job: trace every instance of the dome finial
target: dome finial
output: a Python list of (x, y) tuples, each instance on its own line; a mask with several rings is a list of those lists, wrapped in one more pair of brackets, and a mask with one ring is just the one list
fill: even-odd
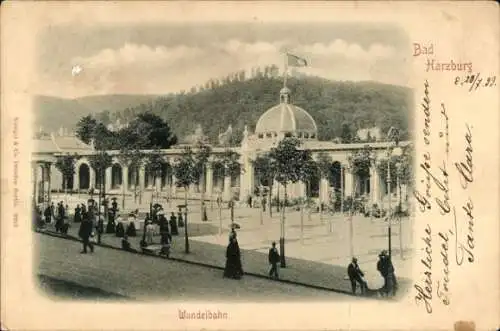
[(283, 87), (280, 92), (280, 99), (281, 103), (285, 103), (288, 104), (289, 102), (290, 92), (291, 92), (287, 87)]

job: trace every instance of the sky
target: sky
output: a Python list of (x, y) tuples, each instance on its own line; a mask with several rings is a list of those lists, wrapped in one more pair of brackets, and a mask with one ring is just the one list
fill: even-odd
[(201, 23), (111, 26), (95, 26), (91, 27), (78, 25), (52, 26), (39, 32), (37, 62), (38, 71), (36, 93), (66, 98), (75, 98), (90, 95), (115, 94), (165, 94), (179, 92), (204, 83), (212, 78), (220, 78), (240, 70), (250, 71), (252, 67), (276, 64), (282, 69), (285, 51), (304, 58), (308, 61), (308, 67), (299, 69), (304, 73), (341, 81), (363, 81), (368, 80), (404, 86), (408, 85), (410, 45), (404, 32), (393, 25), (344, 24), (257, 23)]

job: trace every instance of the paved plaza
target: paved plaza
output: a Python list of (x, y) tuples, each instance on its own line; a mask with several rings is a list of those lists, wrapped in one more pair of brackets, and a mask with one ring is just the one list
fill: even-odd
[(82, 246), (77, 242), (35, 233), (35, 243), (40, 255), (34, 260), (41, 289), (55, 299), (81, 299), (153, 301), (174, 301), (183, 300), (206, 301), (215, 299), (248, 302), (294, 300), (330, 300), (339, 301), (356, 299), (345, 295), (277, 282), (257, 277), (246, 276), (239, 280), (224, 279), (220, 270), (169, 260), (160, 260), (153, 257), (133, 254), (116, 250), (98, 247), (93, 254), (78, 254)]
[[(349, 215), (335, 215), (304, 212), (301, 227), (301, 212), (288, 207), (286, 214), (285, 239), (286, 237), (285, 253), (287, 260), (287, 269), (280, 269), (280, 276), (284, 280), (321, 288), (331, 289), (346, 293), (350, 292), (350, 284), (346, 277), (346, 268), (351, 258), (350, 230)], [(229, 209), (221, 208), (220, 215), (216, 204), (207, 203), (208, 222), (201, 222), (199, 201), (189, 200), (188, 226), (191, 254), (184, 254), (184, 231), (181, 227), (179, 236), (174, 237), (171, 258), (207, 266), (223, 267), (225, 262), (225, 250), (228, 240), (228, 234), (231, 222)], [(243, 267), (246, 273), (266, 276), (268, 271), (267, 256), (268, 249), (273, 241), (279, 243), (280, 231), (280, 216), (273, 207), (273, 217), (268, 212), (262, 213), (262, 223), (260, 209), (239, 206), (234, 209), (234, 221), (242, 227), (238, 231), (238, 240), (242, 253)], [(382, 287), (383, 281), (375, 267), (380, 251), (388, 248), (387, 223), (382, 219), (364, 217), (356, 214), (352, 219), (352, 244), (354, 255), (358, 257), (360, 266), (371, 289)], [(411, 261), (414, 253), (412, 249), (412, 230), (411, 218), (403, 219), (402, 236), (404, 259), (400, 257), (399, 224), (394, 224), (392, 230), (393, 261), (402, 289), (398, 295), (403, 295), (411, 277)], [(120, 248), (120, 239), (112, 234), (104, 234), (102, 240), (103, 245)], [(139, 247), (142, 231), (142, 222), (139, 222), (138, 236), (130, 240), (135, 249)], [(147, 212), (148, 205), (145, 200), (142, 206), (133, 205), (133, 201), (127, 201), (127, 205), (140, 209), (141, 213)], [(168, 204), (164, 204), (167, 214), (184, 201), (172, 200), (172, 210)], [(72, 197), (67, 199), (70, 207), (87, 199)], [(69, 234), (76, 238), (79, 224), (72, 224)], [(222, 234), (218, 233), (222, 223)]]

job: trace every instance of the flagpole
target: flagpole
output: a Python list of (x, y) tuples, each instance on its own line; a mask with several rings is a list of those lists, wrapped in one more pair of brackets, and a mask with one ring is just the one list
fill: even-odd
[(285, 51), (284, 56), (284, 83), (283, 87), (286, 87), (287, 80), (288, 68), (287, 54)]

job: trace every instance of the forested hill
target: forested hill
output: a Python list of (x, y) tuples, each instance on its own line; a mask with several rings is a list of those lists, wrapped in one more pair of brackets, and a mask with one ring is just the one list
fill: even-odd
[[(116, 114), (122, 123), (130, 120), (138, 113), (150, 111), (160, 116), (170, 124), (174, 132), (180, 139), (193, 133), (199, 123), (204, 131), (212, 142), (217, 142), (218, 134), (226, 130), (228, 125), (232, 125), (235, 141), (239, 141), (245, 125), (253, 132), (256, 122), (265, 111), (279, 102), (279, 92), (283, 84), (281, 79), (270, 77), (256, 77), (248, 80), (237, 80), (191, 90), (190, 92), (157, 99), (153, 102), (124, 110)], [(313, 77), (289, 78), (287, 85), (291, 90), (291, 103), (306, 109), (317, 122), (320, 140), (329, 140), (342, 135), (343, 123), (349, 124), (353, 133), (356, 129), (377, 126), (385, 133), (391, 125), (400, 128), (405, 140), (408, 136), (408, 129), (411, 122), (412, 91), (407, 88), (371, 82), (339, 82)]]
[[(187, 92), (160, 97), (144, 96), (131, 96), (128, 106), (114, 107), (125, 103), (113, 101), (113, 96), (103, 96), (105, 102), (101, 102), (97, 105), (102, 112), (88, 111), (89, 104), (81, 114), (75, 106), (70, 114), (54, 110), (50, 125), (64, 126), (73, 129), (80, 118), (91, 113), (95, 113), (95, 118), (106, 125), (119, 119), (121, 123), (129, 122), (139, 113), (150, 111), (167, 121), (179, 139), (191, 135), (199, 123), (211, 142), (215, 143), (219, 134), (227, 129), (228, 125), (232, 125), (235, 144), (239, 141), (246, 124), (252, 132), (260, 116), (269, 108), (279, 103), (279, 92), (283, 84), (283, 80), (275, 75), (258, 74), (249, 79), (237, 74), (220, 81), (211, 81), (202, 86), (196, 87)], [(289, 78), (287, 85), (291, 90), (291, 102), (309, 112), (316, 122), (319, 130), (319, 139), (324, 140), (345, 136), (346, 127), (353, 133), (356, 129), (377, 126), (384, 132), (391, 126), (396, 126), (401, 129), (403, 139), (407, 139), (409, 125), (412, 121), (412, 91), (408, 88), (371, 82), (339, 82), (308, 76)], [(57, 110), (58, 103), (50, 105), (41, 99), (42, 107)]]

